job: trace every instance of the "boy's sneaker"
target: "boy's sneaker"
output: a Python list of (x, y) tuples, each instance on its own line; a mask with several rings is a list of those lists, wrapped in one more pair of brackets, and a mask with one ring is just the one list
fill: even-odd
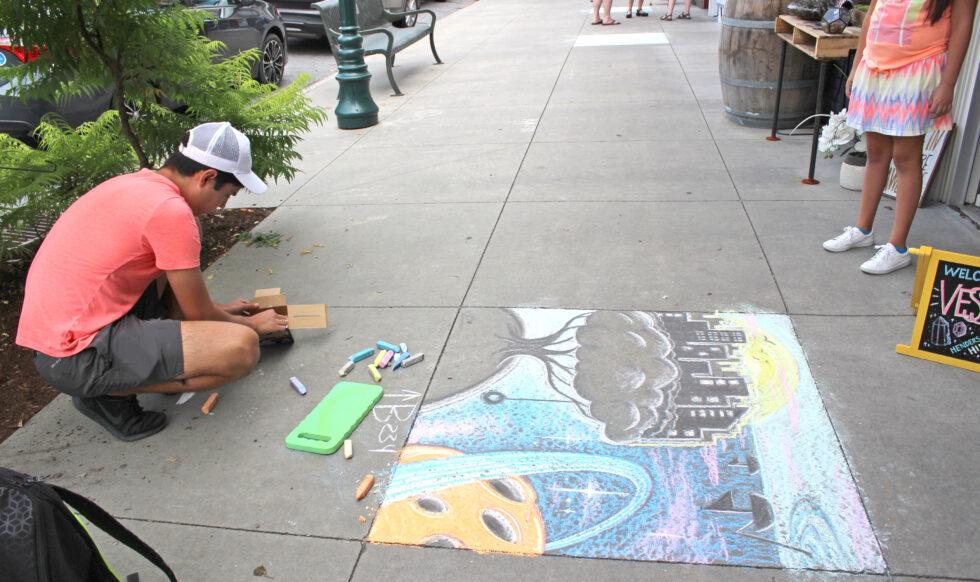
[(162, 430), (167, 425), (166, 417), (163, 413), (152, 411), (144, 411), (139, 404), (136, 395), (124, 396), (107, 396), (91, 398), (72, 397), (73, 405), (82, 413), (99, 424), (119, 439), (125, 441), (135, 441), (152, 435)]
[(858, 228), (854, 226), (848, 226), (843, 229), (843, 233), (831, 239), (824, 242), (822, 246), (826, 250), (832, 252), (841, 252), (860, 247), (865, 247), (873, 245), (873, 231), (865, 234)]
[(863, 272), (877, 275), (889, 273), (908, 266), (912, 263), (912, 256), (910, 252), (901, 253), (893, 244), (889, 243), (881, 246), (873, 257), (861, 265), (860, 268)]

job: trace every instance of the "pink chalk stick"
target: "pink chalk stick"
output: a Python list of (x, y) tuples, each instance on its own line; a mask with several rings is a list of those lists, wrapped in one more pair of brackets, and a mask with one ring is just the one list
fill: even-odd
[(384, 357), (383, 357), (379, 367), (384, 369), (388, 365), (394, 356), (394, 352), (389, 350)]

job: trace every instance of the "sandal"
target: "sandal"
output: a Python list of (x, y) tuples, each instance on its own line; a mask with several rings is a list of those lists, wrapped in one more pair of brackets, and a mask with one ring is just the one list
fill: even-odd
[(673, 19), (671, 14), (664, 14), (660, 19), (660, 20), (665, 21), (672, 21)]
[(600, 20), (598, 20), (591, 23), (593, 25), (601, 25), (602, 23), (602, 21)]
[(691, 20), (691, 16), (690, 13), (685, 12), (682, 12), (677, 18), (680, 20), (685, 19)]
[(609, 22), (604, 22), (600, 23), (604, 26), (611, 25), (619, 25), (620, 23), (619, 21), (613, 20)]
[(636, 11), (636, 16), (641, 17), (646, 17), (648, 16), (648, 12), (646, 12), (641, 9)]
[(632, 13), (628, 11), (625, 16), (627, 19), (631, 19), (632, 17)]

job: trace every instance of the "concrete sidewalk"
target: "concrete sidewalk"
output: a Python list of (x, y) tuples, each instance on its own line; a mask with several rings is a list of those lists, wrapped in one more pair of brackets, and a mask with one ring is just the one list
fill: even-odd
[[(332, 118), (304, 140), (300, 176), (238, 203), (280, 206), (258, 229), (290, 237), (276, 249), (237, 246), (207, 272), (215, 298), (247, 297), (256, 288), (280, 286), (293, 303), (325, 302), (330, 314), (326, 331), (297, 331), (295, 346), (265, 350), (255, 373), (225, 389), (212, 416), (201, 416), (202, 395), (179, 407), (173, 397), (142, 397), (143, 406), (166, 411), (171, 424), (159, 435), (131, 444), (115, 441), (60, 397), (0, 446), (0, 465), (41, 476), (97, 500), (160, 552), (183, 580), (250, 580), (259, 565), (277, 580), (712, 580), (933, 579), (980, 580), (977, 428), (976, 373), (897, 355), (893, 346), (911, 339), (913, 269), (875, 278), (857, 270), (872, 249), (832, 255), (819, 246), (856, 217), (859, 195), (837, 186), (838, 159), (817, 161), (817, 186), (803, 186), (811, 139), (800, 135), (768, 143), (766, 130), (739, 128), (724, 117), (718, 72), (719, 24), (695, 8), (692, 21), (661, 22), (666, 2), (655, 2), (648, 19), (617, 17), (621, 26), (592, 26), (587, 2), (553, 3), (482, 0), (438, 23), (435, 42), (445, 65), (435, 66), (424, 42), (399, 54), (395, 75), (406, 97), (391, 98), (381, 59), (368, 59), (381, 124), (361, 131), (340, 131), (332, 115), (337, 84), (330, 78), (309, 90)], [(382, 370), (385, 396), (353, 434), (354, 459), (291, 451), (282, 440), (331, 389), (347, 356), (381, 339), (426, 353), (423, 364), (397, 371)], [(980, 235), (974, 224), (946, 206), (922, 208), (911, 231), (910, 243), (978, 255)], [(111, 540), (102, 542), (120, 574), (139, 569), (143, 581), (163, 578)], [(877, 242), (885, 243), (894, 213), (885, 199), (876, 224)], [(368, 472), (378, 477), (370, 496), (356, 503), (353, 490)], [(302, 378), (310, 393), (300, 398), (288, 384), (289, 376)], [(372, 383), (362, 361), (347, 380)]]

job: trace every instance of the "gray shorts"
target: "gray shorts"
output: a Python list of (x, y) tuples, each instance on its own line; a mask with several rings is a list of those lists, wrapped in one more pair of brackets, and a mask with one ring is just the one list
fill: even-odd
[(83, 397), (95, 397), (147, 385), (173, 381), (184, 372), (182, 339), (179, 320), (161, 319), (168, 313), (160, 298), (154, 281), (127, 314), (99, 331), (91, 344), (80, 352), (71, 356), (56, 358), (36, 351), (34, 361), (41, 376), (54, 388), (69, 395)]

